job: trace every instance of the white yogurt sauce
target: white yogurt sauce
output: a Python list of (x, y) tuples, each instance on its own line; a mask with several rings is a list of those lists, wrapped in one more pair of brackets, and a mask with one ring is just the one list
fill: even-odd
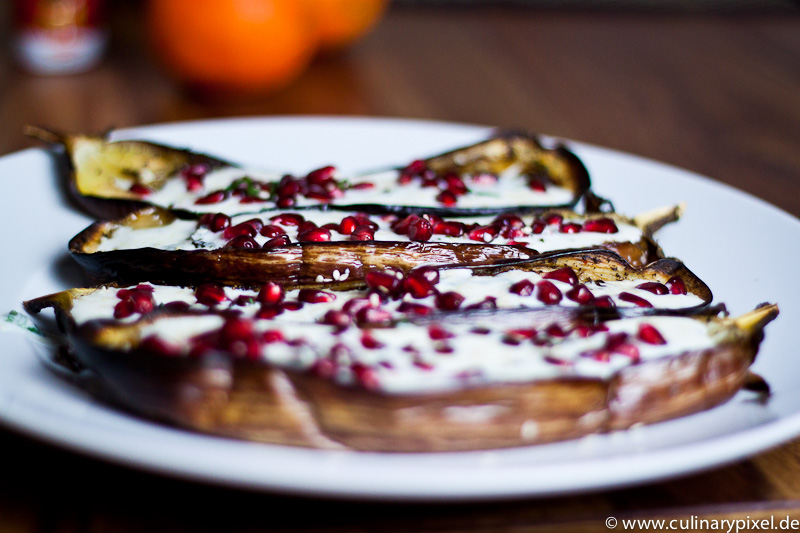
[[(117, 228), (108, 236), (102, 237), (98, 251), (109, 251), (150, 247), (168, 250), (217, 249), (225, 246), (227, 242), (222, 231), (214, 232), (189, 221), (178, 220), (161, 227), (134, 230), (126, 227)], [(555, 225), (547, 226), (541, 234), (527, 234), (512, 240), (517, 243), (521, 243), (541, 253), (557, 250), (593, 247), (608, 243), (623, 242), (639, 242), (643, 237), (642, 231), (633, 224), (617, 222), (618, 233), (609, 234), (596, 232), (561, 233)], [(375, 241), (396, 242), (409, 242), (408, 236), (395, 233), (387, 220), (379, 215), (373, 215), (369, 218), (379, 226), (374, 235)], [(330, 223), (340, 223), (342, 219), (356, 213), (345, 212), (309, 210), (296, 212), (319, 226)], [(268, 219), (282, 212), (264, 212), (258, 215), (246, 214), (232, 217), (232, 226), (257, 217), (265, 224), (276, 224)], [(458, 237), (435, 235), (427, 242), (442, 243), (479, 243), (465, 235)], [(468, 224), (488, 225), (495, 219), (494, 215), (453, 219)], [(297, 226), (286, 226), (280, 225), (292, 242), (297, 242)], [(331, 232), (331, 241), (349, 241), (350, 237), (335, 230)], [(498, 235), (490, 244), (508, 244), (510, 240)], [(529, 230), (534, 215), (523, 215), (522, 219)], [(270, 239), (256, 234), (255, 240), (261, 246)], [(567, 218), (565, 222), (580, 221)]]
[[(144, 199), (159, 206), (201, 213), (212, 212), (222, 212), (232, 215), (242, 213), (255, 213), (265, 209), (274, 208), (274, 202), (252, 203), (241, 203), (240, 198), (232, 196), (218, 203), (206, 204), (197, 204), (196, 200), (212, 192), (225, 189), (238, 179), (248, 177), (261, 182), (278, 182), (282, 175), (239, 168), (225, 167), (210, 171), (205, 175), (202, 190), (189, 192), (183, 179), (178, 175), (168, 178), (163, 186)], [(328, 203), (335, 205), (366, 204), (431, 207), (443, 207), (436, 197), (441, 191), (436, 187), (422, 187), (417, 180), (404, 186), (397, 183), (399, 171), (392, 170), (371, 174), (352, 177), (334, 176), (352, 184), (371, 183), (374, 187), (367, 189), (346, 189), (343, 196), (328, 202), (297, 196), (295, 205), (299, 207), (322, 205)], [(501, 174), (497, 182), (489, 185), (475, 183), (467, 176), (463, 176), (470, 192), (458, 198), (456, 208), (487, 208), (507, 206), (552, 206), (573, 204), (574, 196), (570, 190), (549, 183), (545, 192), (536, 191), (528, 187), (523, 176), (512, 166), (508, 171)]]
[[(530, 342), (513, 345), (503, 343), (504, 329), (490, 322), (483, 325), (492, 329), (487, 335), (470, 332), (473, 325), (448, 325), (447, 330), (456, 336), (444, 342), (453, 348), (452, 353), (438, 353), (435, 348), (443, 341), (430, 340), (426, 328), (404, 323), (395, 328), (370, 330), (370, 335), (384, 346), (376, 349), (361, 348), (362, 329), (350, 328), (337, 335), (329, 325), (282, 323), (280, 329), (286, 339), (305, 339), (304, 347), (291, 347), (283, 342), (264, 345), (261, 356), (267, 361), (286, 368), (307, 369), (316, 361), (328, 357), (334, 345), (346, 345), (350, 350), (337, 359), (338, 369), (333, 379), (343, 385), (355, 384), (357, 377), (351, 369), (353, 363), (360, 363), (375, 372), (377, 389), (394, 394), (426, 393), (499, 383), (525, 383), (560, 377), (575, 377), (608, 379), (621, 369), (635, 363), (630, 357), (614, 353), (608, 362), (595, 360), (585, 355), (587, 351), (602, 347), (610, 334), (624, 332), (629, 334), (628, 342), (639, 350), (641, 362), (668, 356), (675, 356), (690, 350), (703, 350), (715, 346), (708, 324), (686, 317), (646, 317), (606, 322), (609, 333), (600, 332), (585, 339), (572, 334), (548, 347), (537, 346)], [(160, 320), (146, 327), (141, 336), (157, 335), (175, 346), (187, 345), (192, 337), (204, 331), (203, 326), (213, 330), (221, 325), (221, 319), (207, 316), (208, 320), (173, 318)], [(661, 332), (668, 344), (656, 346), (638, 340), (636, 333), (641, 322), (651, 324)], [(268, 321), (255, 322), (258, 331), (274, 328)], [(547, 361), (549, 357), (555, 357), (567, 363), (560, 366)], [(414, 353), (403, 349), (413, 345)]]

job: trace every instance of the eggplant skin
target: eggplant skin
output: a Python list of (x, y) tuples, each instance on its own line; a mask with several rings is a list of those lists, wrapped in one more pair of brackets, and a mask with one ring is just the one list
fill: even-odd
[[(440, 452), (511, 447), (558, 441), (654, 423), (705, 410), (727, 401), (744, 386), (759, 344), (763, 326), (778, 313), (774, 308), (753, 330), (741, 332), (728, 323), (725, 339), (714, 348), (683, 353), (626, 367), (608, 381), (570, 378), (519, 384), (500, 384), (435, 394), (391, 395), (338, 385), (312, 374), (281, 370), (262, 363), (233, 359), (217, 352), (198, 358), (169, 358), (134, 348), (130, 351), (109, 350), (95, 342), (105, 326), (96, 322), (80, 327), (71, 334), (80, 361), (99, 375), (110, 398), (137, 413), (195, 431), (219, 436), (277, 444), (318, 448), (338, 448), (383, 452)], [(476, 424), (474, 414), (489, 413)]]

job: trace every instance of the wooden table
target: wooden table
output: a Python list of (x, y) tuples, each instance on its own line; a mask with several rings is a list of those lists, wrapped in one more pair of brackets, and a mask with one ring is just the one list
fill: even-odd
[[(729, 183), (800, 216), (800, 11), (712, 14), (551, 11), (516, 8), (451, 9), (395, 6), (375, 32), (342, 57), (317, 62), (298, 83), (278, 94), (248, 101), (205, 103), (187, 97), (151, 64), (139, 36), (134, 3), (122, 3), (113, 20), (113, 46), (102, 68), (72, 77), (35, 77), (17, 71), (6, 56), (0, 60), (0, 154), (33, 145), (20, 134), (23, 125), (33, 123), (79, 131), (209, 117), (284, 114), (374, 115), (421, 118), (525, 128), (635, 153), (677, 165)], [(731, 518), (800, 517), (800, 440), (728, 467), (673, 481), (576, 497), (462, 505), (403, 505), (330, 502), (222, 489), (140, 473), (56, 449), (0, 429), (3, 457), (0, 481), (0, 531), (174, 531), (193, 530), (458, 531), (462, 530), (547, 531), (606, 531), (606, 516)]]

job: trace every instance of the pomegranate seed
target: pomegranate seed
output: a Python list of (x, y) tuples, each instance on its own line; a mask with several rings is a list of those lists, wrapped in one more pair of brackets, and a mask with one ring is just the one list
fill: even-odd
[(562, 298), (562, 293), (551, 281), (541, 281), (536, 283), (537, 291), (537, 299), (546, 305), (554, 305), (560, 302)]
[(596, 219), (588, 220), (584, 222), (582, 230), (588, 232), (609, 233), (607, 234), (617, 233), (618, 229), (614, 221), (608, 218)]
[(661, 333), (652, 324), (642, 323), (639, 327), (637, 337), (645, 343), (656, 345), (665, 345), (667, 342)]
[(214, 232), (218, 232), (230, 227), (231, 223), (231, 219), (229, 216), (222, 213), (218, 213), (213, 215), (208, 226), (209, 229)]
[(150, 335), (139, 341), (138, 349), (149, 352), (167, 356), (176, 356), (180, 354), (177, 348), (167, 343), (163, 340), (154, 335)]
[(350, 236), (350, 241), (369, 241), (374, 240), (374, 232), (366, 225), (360, 225), (354, 230)]
[(284, 308), (277, 304), (263, 304), (255, 316), (258, 319), (272, 319), (284, 312)]
[(321, 185), (333, 179), (336, 169), (334, 166), (327, 166), (311, 171), (306, 177), (307, 183), (312, 184)]
[(546, 187), (544, 183), (541, 179), (533, 177), (529, 177), (528, 181), (528, 185), (530, 189), (539, 192), (546, 192)]
[(390, 325), (392, 321), (392, 316), (390, 312), (384, 309), (370, 307), (366, 307), (361, 309), (355, 314), (355, 318), (358, 323), (362, 325)]
[(330, 310), (326, 312), (321, 321), (322, 323), (334, 326), (339, 330), (343, 330), (350, 326), (351, 322), (351, 319), (349, 315), (343, 311), (334, 310)]
[(374, 349), (383, 348), (384, 344), (376, 340), (372, 335), (367, 332), (364, 332), (361, 337), (361, 342), (364, 347), (368, 349)]
[[(455, 352), (454, 348), (448, 344), (440, 341), (434, 343), (434, 351), (438, 353), (445, 354), (450, 354)], [(434, 365), (430, 363), (418, 361), (415, 361), (414, 364), (421, 367), (425, 370), (432, 370), (434, 367)]]
[(221, 191), (215, 191), (196, 200), (195, 203), (201, 205), (218, 203), (222, 201), (226, 198), (226, 192), (219, 190)]
[(464, 234), (465, 225), (463, 223), (452, 221), (442, 221), (434, 223), (433, 227), (433, 234), (445, 235), (454, 237), (458, 237)]
[(438, 325), (430, 325), (428, 331), (429, 337), (433, 340), (442, 340), (452, 338), (456, 336)]
[(443, 178), (445, 182), (448, 192), (455, 196), (460, 196), (468, 193), (469, 192), (461, 177), (454, 173), (447, 173)]
[(197, 287), (195, 291), (195, 296), (200, 304), (206, 305), (210, 307), (220, 304), (228, 299), (222, 286), (214, 283), (206, 283)]
[(286, 235), (282, 235), (271, 239), (264, 243), (263, 248), (272, 248), (289, 245), (291, 242), (290, 238)]
[(270, 221), (283, 226), (298, 226), (304, 222), (305, 220), (303, 216), (299, 214), (295, 213), (283, 213), (278, 215), (277, 215), (270, 218)]
[(630, 358), (634, 362), (638, 362), (640, 359), (640, 354), (639, 349), (635, 346), (629, 343), (625, 343), (616, 347), (613, 352)]
[(372, 189), (375, 187), (374, 183), (370, 182), (358, 182), (360, 183), (351, 184), (350, 189), (355, 190), (367, 190)]
[(463, 296), (456, 292), (451, 291), (448, 292), (437, 294), (435, 300), (436, 307), (441, 310), (448, 311), (453, 311), (459, 308), (464, 300)]
[(557, 358), (552, 356), (546, 356), (542, 359), (547, 363), (559, 366), (572, 366), (574, 363), (570, 361), (562, 359)]
[(403, 301), (397, 308), (397, 312), (412, 314), (422, 316), (426, 316), (432, 313), (433, 309), (425, 305), (412, 302)]
[(309, 231), (319, 228), (315, 222), (311, 221), (304, 221), (297, 226), (297, 229), (298, 233)]
[(577, 223), (564, 223), (560, 225), (559, 231), (562, 233), (572, 234), (577, 233), (581, 231), (581, 224)]
[(284, 336), (280, 330), (270, 329), (272, 330), (267, 330), (262, 333), (262, 339), (265, 343), (269, 344), (282, 341), (284, 340)]
[(409, 228), (410, 224), (420, 218), (418, 215), (412, 214), (402, 219), (396, 221), (391, 225), (391, 229), (396, 233), (402, 235), (407, 235)]
[(574, 286), (578, 284), (578, 278), (574, 270), (570, 267), (564, 267), (547, 273), (542, 276), (544, 279), (548, 279), (560, 281)]
[(436, 290), (433, 283), (423, 275), (417, 274), (412, 270), (403, 282), (403, 289), (407, 292), (414, 298), (420, 299), (434, 294)]
[(418, 218), (410, 223), (408, 229), (408, 235), (411, 241), (427, 241), (433, 236), (433, 231), (431, 223), (427, 220), (423, 218)]
[(340, 226), (339, 224), (335, 223), (328, 223), (321, 226), (322, 229), (326, 229), (331, 232), (335, 231), (339, 232)]
[(386, 292), (392, 295), (397, 294), (403, 283), (402, 277), (397, 276), (391, 272), (370, 271), (365, 276), (365, 282), (369, 288)]
[(563, 221), (563, 216), (556, 213), (552, 213), (545, 216), (544, 221), (547, 225), (560, 225)]
[(524, 238), (525, 234), (523, 230), (518, 228), (509, 227), (505, 227), (501, 232), (501, 236), (505, 239), (512, 241), (515, 239)]
[(283, 235), (285, 235), (285, 231), (277, 225), (270, 224), (268, 225), (264, 225), (259, 232), (262, 236), (267, 237), (271, 239)]
[(534, 234), (539, 234), (543, 233), (543, 232), (546, 227), (546, 223), (543, 221), (539, 220), (535, 220), (534, 222), (533, 220), (531, 227), (533, 235)]
[(358, 219), (352, 216), (348, 216), (342, 219), (339, 225), (339, 229), (338, 231), (344, 235), (351, 235), (358, 226), (360, 225)]
[(450, 207), (454, 206), (457, 202), (457, 198), (455, 194), (448, 190), (446, 190), (441, 192), (436, 196), (436, 200), (445, 206)]
[(250, 319), (232, 318), (226, 321), (220, 330), (220, 344), (235, 356), (253, 359), (257, 358), (260, 353), (260, 347), (258, 339), (255, 338), (253, 330), (253, 323)]
[(135, 183), (130, 186), (129, 191), (134, 194), (141, 196), (147, 196), (153, 193), (153, 191), (150, 187), (137, 183)]
[(274, 282), (267, 282), (261, 289), (256, 298), (257, 301), (263, 304), (276, 304), (282, 302), (285, 296), (284, 288), (278, 283)]
[(414, 160), (405, 167), (403, 171), (413, 175), (421, 174), (427, 170), (427, 163), (423, 160)]
[(135, 308), (133, 300), (126, 299), (116, 304), (114, 310), (114, 318), (119, 319), (126, 318), (130, 316), (135, 312)]
[(619, 346), (626, 342), (628, 334), (624, 332), (620, 332), (616, 333), (612, 333), (607, 336), (605, 347), (607, 349), (613, 351)]
[(323, 303), (330, 302), (336, 299), (336, 295), (324, 291), (312, 289), (300, 289), (298, 296), (298, 300), (302, 302), (311, 303)]
[(494, 226), (479, 226), (469, 231), (468, 236), (472, 240), (483, 242), (490, 242), (496, 237), (499, 232), (498, 228)]
[(351, 368), (358, 383), (365, 389), (372, 390), (379, 388), (379, 381), (377, 375), (374, 370), (360, 363), (354, 363)]
[(230, 240), (236, 237), (242, 236), (255, 237), (259, 232), (250, 224), (245, 222), (229, 227), (223, 231), (223, 238)]
[(135, 313), (145, 314), (150, 312), (154, 309), (155, 305), (152, 294), (142, 291), (137, 291), (131, 295), (130, 300), (132, 301)]
[(630, 303), (632, 303), (639, 307), (648, 308), (652, 308), (653, 306), (651, 303), (643, 298), (627, 292), (622, 292), (618, 296), (620, 300)]
[(529, 280), (522, 280), (511, 285), (509, 292), (523, 296), (530, 296), (533, 292), (535, 287), (534, 283)]
[(592, 293), (586, 286), (581, 284), (574, 287), (565, 293), (566, 297), (571, 300), (574, 301), (580, 305), (590, 305), (594, 303), (595, 299)]
[(299, 242), (327, 242), (331, 240), (331, 234), (330, 230), (322, 228), (316, 228), (316, 229), (305, 231), (300, 232), (297, 237)]
[(302, 302), (298, 301), (284, 301), (282, 304), (282, 308), (287, 311), (296, 311), (302, 308), (304, 305)]
[(684, 281), (679, 276), (674, 276), (667, 281), (667, 285), (669, 289), (671, 294), (683, 295), (687, 294), (687, 290)]
[(516, 329), (508, 331), (507, 333), (514, 336), (520, 337), (523, 339), (531, 339), (536, 336), (537, 332), (536, 329), (530, 328), (523, 329)]
[(491, 333), (491, 329), (484, 327), (475, 327), (470, 330), (470, 332), (475, 334), (482, 335), (487, 335)]
[(224, 247), (254, 249), (259, 247), (258, 243), (251, 237), (247, 235), (241, 235), (234, 238), (227, 243)]
[(168, 310), (172, 312), (182, 312), (187, 310), (190, 308), (190, 304), (186, 302), (182, 301), (173, 301), (167, 303), (163, 305), (164, 309)]
[(487, 296), (480, 302), (469, 305), (464, 309), (471, 310), (478, 310), (482, 309), (491, 310), (497, 309), (496, 298), (491, 296)]
[(558, 324), (552, 324), (545, 328), (545, 333), (552, 337), (557, 337), (562, 338), (567, 336), (567, 332), (562, 329)]
[(502, 214), (495, 218), (492, 225), (498, 225), (511, 228), (520, 229), (524, 227), (524, 222), (519, 216), (512, 214)]
[(668, 294), (669, 290), (666, 285), (658, 282), (646, 282), (636, 286), (637, 290), (638, 289), (644, 290), (657, 295), (661, 295)]
[(332, 378), (336, 374), (337, 365), (332, 361), (328, 359), (320, 359), (315, 361), (311, 368), (311, 372), (320, 377), (328, 379)]
[(351, 315), (355, 315), (358, 311), (364, 308), (372, 307), (370, 300), (366, 298), (354, 298), (349, 300), (343, 305), (342, 310), (347, 313)]
[(611, 297), (607, 295), (603, 295), (595, 298), (593, 303), (595, 307), (608, 308), (615, 308), (616, 304)]
[(292, 197), (283, 196), (279, 196), (276, 202), (276, 206), (280, 208), (287, 208), (293, 206), (295, 203), (295, 199)]

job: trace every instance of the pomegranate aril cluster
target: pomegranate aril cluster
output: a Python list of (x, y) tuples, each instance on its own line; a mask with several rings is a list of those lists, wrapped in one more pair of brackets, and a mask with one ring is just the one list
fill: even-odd
[[(246, 176), (235, 180), (225, 189), (211, 191), (196, 200), (195, 203), (200, 205), (219, 203), (232, 197), (238, 198), (240, 203), (261, 203), (273, 200), (278, 208), (287, 208), (296, 205), (299, 198), (306, 198), (326, 203), (343, 196), (346, 189), (360, 189), (373, 188), (373, 183), (363, 182), (353, 185), (335, 178), (336, 168), (330, 165), (311, 171), (305, 176), (284, 175), (278, 182), (267, 182)], [(192, 164), (181, 172), (189, 192), (197, 192), (203, 188), (203, 179), (208, 170), (201, 172)]]
[(152, 311), (155, 307), (155, 302), (153, 296), (153, 286), (145, 284), (140, 284), (134, 288), (117, 290), (116, 296), (120, 301), (115, 305), (114, 312), (114, 318), (119, 319), (127, 318), (135, 314), (139, 314), (143, 315)]

